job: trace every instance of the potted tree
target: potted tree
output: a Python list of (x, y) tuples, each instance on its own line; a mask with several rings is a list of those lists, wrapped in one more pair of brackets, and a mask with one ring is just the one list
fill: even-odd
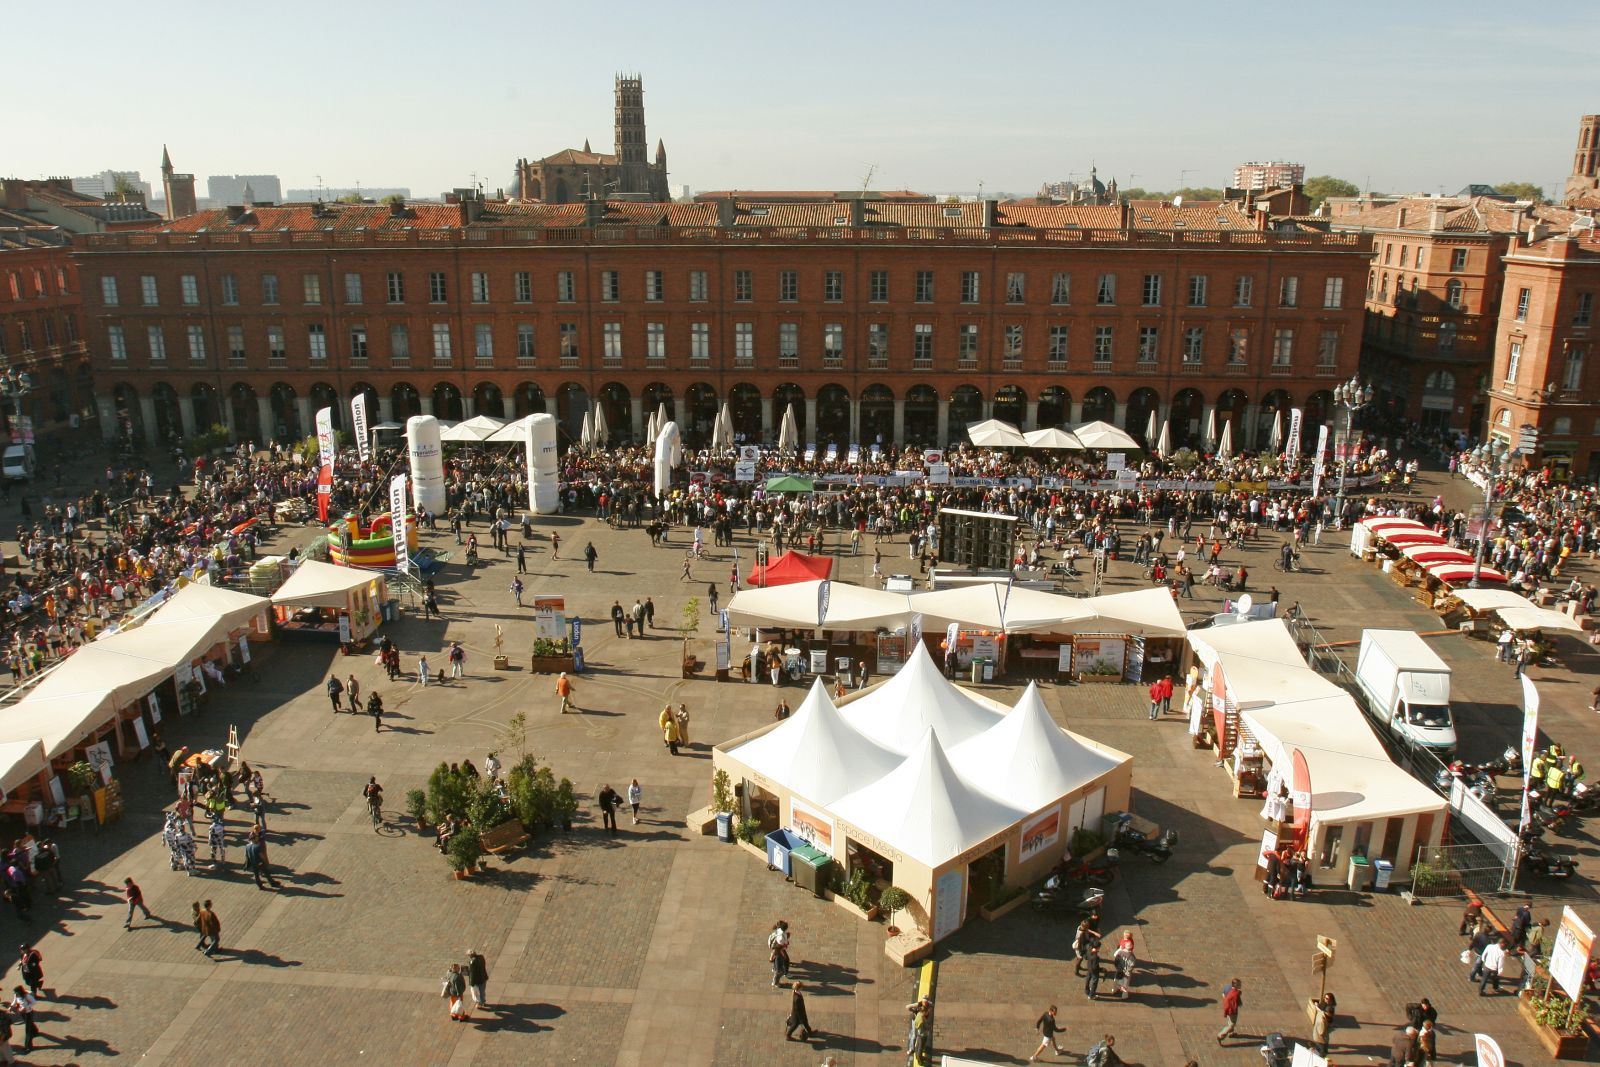
[(428, 801), (426, 793), (421, 789), (413, 788), (407, 792), (405, 809), (414, 821), (419, 830), (426, 830), (429, 824), (427, 818)]
[(576, 671), (575, 658), (568, 639), (537, 638), (534, 642), (530, 665), (531, 672), (547, 674)]
[(555, 790), (553, 804), (555, 815), (559, 821), (564, 833), (571, 833), (574, 816), (579, 808), (573, 786), (569, 779), (562, 777)]
[(457, 880), (464, 879), (476, 872), (478, 863), (482, 855), (482, 847), (478, 828), (471, 826), (463, 826), (453, 834), (447, 847), (447, 857)]
[(890, 937), (900, 934), (900, 929), (895, 923), (895, 918), (898, 913), (906, 908), (910, 902), (910, 895), (900, 887), (891, 885), (883, 890), (880, 894), (878, 902), (887, 917), (887, 931)]
[(691, 650), (691, 637), (699, 628), (699, 607), (700, 601), (698, 597), (690, 597), (682, 607), (679, 629), (683, 639), (683, 662), (682, 677), (686, 679), (693, 678), (699, 662)]

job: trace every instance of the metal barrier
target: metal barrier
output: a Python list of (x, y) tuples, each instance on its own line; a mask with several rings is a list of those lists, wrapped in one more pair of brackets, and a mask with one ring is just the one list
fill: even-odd
[(1507, 879), (1507, 868), (1495, 850), (1474, 842), (1448, 845), (1419, 847), (1411, 871), (1413, 896), (1419, 898), (1458, 896), (1462, 890), (1470, 890), (1482, 897), (1510, 892), (1512, 888)]

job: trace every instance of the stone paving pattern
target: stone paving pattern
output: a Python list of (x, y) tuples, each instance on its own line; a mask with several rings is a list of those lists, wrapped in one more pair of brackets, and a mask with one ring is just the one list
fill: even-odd
[[(259, 892), (241, 868), (245, 812), (230, 814), (234, 837), (225, 869), (190, 878), (170, 871), (157, 833), (170, 788), (149, 761), (118, 768), (129, 800), (126, 819), (103, 830), (64, 834), (68, 892), (41, 900), (21, 937), (42, 947), (49, 981), (39, 1020), (49, 1036), (29, 1062), (519, 1064), (815, 1064), (829, 1051), (846, 1064), (903, 1058), (905, 1012), (916, 978), (883, 957), (883, 931), (794, 888), (744, 851), (684, 831), (683, 813), (709, 799), (708, 744), (769, 721), (771, 687), (677, 678), (679, 606), (713, 579), (726, 598), (726, 549), (695, 565), (696, 582), (678, 581), (684, 540), (653, 550), (640, 530), (613, 531), (589, 518), (543, 519), (527, 591), (560, 591), (583, 617), (590, 670), (578, 680), (579, 715), (557, 715), (550, 677), (488, 671), (495, 622), (504, 626), (513, 663), (524, 656), (532, 624), (506, 591), (514, 566), (493, 550), (473, 575), (452, 564), (439, 585), (446, 618), (424, 621), (410, 609), (390, 628), (411, 667), (419, 650), (440, 666), (450, 639), (468, 647), (468, 680), (443, 687), (386, 682), (368, 657), (342, 658), (319, 646), (287, 645), (261, 651), (261, 682), (227, 688), (201, 717), (167, 724), (169, 744), (219, 745), (233, 722), (275, 799), (268, 818), (282, 892)], [(1140, 687), (1042, 687), (1057, 720), (1134, 754), (1137, 811), (1182, 833), (1179, 855), (1162, 867), (1130, 855), (1109, 894), (1108, 926), (1134, 929), (1143, 961), (1129, 1000), (1087, 1002), (1066, 953), (1070, 925), (1020, 909), (992, 924), (976, 919), (940, 947), (938, 1049), (997, 1063), (1022, 1063), (1035, 1045), (1031, 1023), (1049, 1002), (1061, 1005), (1069, 1063), (1106, 1031), (1130, 1064), (1257, 1064), (1260, 1033), (1306, 1031), (1303, 1003), (1318, 987), (1309, 965), (1315, 934), (1337, 937), (1341, 952), (1329, 984), (1341, 997), (1334, 1063), (1382, 1059), (1404, 1003), (1427, 994), (1441, 1010), (1443, 1057), (1462, 1058), (1477, 1027), (1496, 1035), (1515, 1064), (1544, 1062), (1506, 996), (1480, 1000), (1458, 965), (1455, 903), (1407, 908), (1400, 898), (1325, 891), (1304, 903), (1266, 901), (1252, 879), (1259, 803), (1237, 800), (1177, 719), (1148, 724)], [(462, 882), (395, 809), (440, 760), (482, 759), (515, 711), (529, 713), (529, 750), (574, 781), (586, 801), (577, 826)], [(1302, 601), (1330, 639), (1355, 641), (1363, 624), (1440, 630), (1435, 617), (1330, 535), (1307, 553), (1312, 571), (1285, 577), (1270, 570), (1278, 538), (1270, 535), (1244, 554), (1259, 591), (1278, 580), (1284, 602)], [(1485, 759), (1514, 737), (1520, 722), (1519, 692), (1486, 643), (1448, 636), (1434, 642), (1454, 668), (1468, 756)], [(1534, 672), (1544, 694), (1545, 729), (1599, 767), (1586, 700), (1598, 662), (1590, 648), (1565, 641), (1566, 667)], [(783, 1041), (788, 994), (771, 989), (764, 934), (780, 916), (795, 927), (793, 976), (806, 983), (816, 1039), (810, 1046)], [(438, 990), (445, 967), (476, 946), (489, 958), (491, 1010), (451, 1023)], [(332, 669), (383, 693), (390, 715), (379, 735), (365, 717), (331, 714), (321, 685)], [(645, 789), (645, 822), (604, 836), (590, 799), (605, 782), (621, 790), (636, 775)], [(605, 610), (652, 593), (659, 630), (631, 643), (614, 638)], [(695, 743), (676, 760), (662, 749), (654, 720), (665, 700), (689, 703)], [(209, 896), (223, 919), (223, 950), (209, 961), (194, 951), (188, 903)], [(1223, 1048), (1214, 1041), (1221, 987), (1235, 975), (1246, 983), (1241, 1039)], [(123, 931), (118, 889), (125, 874), (140, 881), (162, 922)], [(374, 834), (359, 795), (369, 773), (383, 781), (395, 826)], [(601, 554), (596, 574), (547, 551), (552, 528), (572, 556), (591, 538)], [(1471, 486), (1434, 474), (1420, 490), (1470, 500)], [(869, 553), (841, 559), (835, 577), (861, 581), (871, 569)], [(1191, 622), (1220, 607), (1214, 590), (1180, 602)], [(1590, 869), (1600, 846), (1580, 827), (1567, 844)], [(1136, 586), (1140, 570), (1114, 562), (1107, 591)], [(886, 570), (905, 568), (902, 542), (884, 546)], [(274, 544), (283, 548), (310, 535), (290, 528)], [(696, 647), (708, 657), (710, 621), (704, 618)], [(1536, 908), (1554, 917), (1561, 901), (1539, 896)], [(1017, 686), (992, 685), (989, 694), (1010, 702)], [(1593, 902), (1587, 878), (1567, 898)]]

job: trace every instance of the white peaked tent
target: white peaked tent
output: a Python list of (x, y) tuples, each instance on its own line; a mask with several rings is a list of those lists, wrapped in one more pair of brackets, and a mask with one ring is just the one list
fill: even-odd
[(472, 418), (456, 424), (441, 431), (440, 437), (442, 441), (458, 443), (477, 443), (486, 441), (506, 425), (503, 420), (484, 415), (477, 415)]
[(1092, 421), (1072, 428), (1072, 432), (1086, 449), (1105, 451), (1137, 450), (1140, 446), (1131, 436), (1124, 431), (1104, 421)]
[(1018, 428), (1009, 423), (995, 419), (991, 419), (970, 424), (966, 427), (969, 440), (975, 446), (1000, 448), (1025, 447), (1029, 444)]
[(904, 594), (834, 582), (829, 583), (827, 613), (819, 628), (817, 615), (820, 599), (820, 579), (775, 586), (740, 590), (727, 604), (730, 626), (773, 627), (836, 630), (871, 630), (880, 627), (896, 628), (905, 624), (914, 612)]
[(874, 741), (899, 753), (910, 753), (931, 726), (952, 744), (958, 744), (990, 728), (1000, 719), (994, 705), (956, 686), (942, 674), (920, 641), (908, 652), (905, 664), (898, 673), (846, 703), (840, 710), (846, 721)]
[(877, 744), (846, 723), (826, 693), (820, 677), (794, 714), (770, 730), (727, 750), (727, 755), (755, 773), (783, 784), (801, 797), (826, 805), (885, 776), (901, 762), (900, 756)]
[(1056, 802), (1120, 766), (1131, 763), (1131, 756), (1100, 748), (1060, 728), (1049, 715), (1034, 683), (1030, 683), (1015, 708), (990, 729), (950, 749), (949, 757), (958, 774), (986, 792), (1030, 813)]
[(271, 598), (272, 604), (288, 607), (312, 606), (336, 608), (345, 608), (348, 591), (361, 588), (380, 576), (370, 570), (338, 566), (314, 560), (305, 560)]
[(1082, 621), (1068, 620), (1072, 623), (1063, 630), (1084, 633), (1097, 629), (1102, 632), (1131, 634), (1145, 636), (1183, 636), (1187, 631), (1181, 613), (1166, 587), (1157, 586), (1075, 600), (1080, 604), (1087, 606), (1092, 614)]
[(1071, 432), (1057, 427), (1047, 427), (1027, 432), (1023, 436), (1028, 447), (1041, 449), (1060, 450), (1083, 450), (1083, 446)]
[(1061, 623), (1094, 617), (1088, 600), (1016, 586), (1009, 589), (1004, 581), (992, 583), (975, 583), (935, 591), (912, 594), (910, 600), (912, 608), (924, 614), (926, 627), (944, 626), (951, 622), (986, 629), (1003, 629), (1007, 632), (1060, 632)]
[(831, 806), (836, 815), (932, 869), (1005, 830), (1027, 814), (976, 789), (955, 772), (934, 728), (926, 728), (902, 763), (882, 778), (837, 800)]

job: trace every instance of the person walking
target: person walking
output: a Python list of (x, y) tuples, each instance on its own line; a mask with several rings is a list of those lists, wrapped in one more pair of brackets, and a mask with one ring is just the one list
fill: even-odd
[(1488, 985), (1493, 984), (1495, 993), (1499, 994), (1501, 972), (1508, 954), (1509, 943), (1503, 938), (1486, 946), (1480, 959), (1481, 978), (1479, 982), (1479, 996), (1488, 995), (1484, 992)]
[(789, 926), (785, 920), (778, 920), (768, 936), (769, 958), (772, 971), (772, 985), (775, 989), (780, 985), (780, 981), (787, 975), (790, 963), (789, 948), (791, 941)]
[(1391, 1040), (1390, 1067), (1415, 1067), (1418, 1056), (1417, 1042), (1418, 1028), (1409, 1025), (1396, 1032)]
[(211, 900), (207, 899), (199, 911), (198, 918), (201, 937), (196, 949), (204, 948), (204, 955), (211, 956), (220, 945), (221, 922), (215, 911)]
[(560, 711), (563, 715), (571, 709), (577, 709), (572, 699), (574, 689), (573, 684), (566, 672), (561, 672), (555, 684), (555, 691), (561, 700)]
[(526, 556), (526, 547), (519, 543), (516, 554), (516, 566), (518, 575), (527, 573)]
[(462, 680), (464, 671), (465, 652), (459, 641), (453, 642), (448, 654), (452, 680)]
[(490, 1008), (486, 996), (486, 984), (489, 976), (485, 958), (474, 948), (467, 953), (467, 978), (472, 994), (475, 1007), (486, 1009)]
[(552, 560), (559, 560), (559, 551), (561, 540), (559, 533), (552, 532), (551, 536), (552, 548)]
[(620, 604), (620, 600), (615, 600), (609, 613), (614, 625), (616, 637), (620, 638), (624, 637), (624, 624), (626, 617), (626, 612)]
[[(521, 599), (524, 588), (524, 584), (519, 576), (514, 576), (509, 588), (513, 595), (516, 603), (519, 608), (523, 605)], [(519, 556), (522, 551), (519, 546)]]
[(708, 584), (708, 600), (710, 613), (715, 616), (719, 610), (719, 595), (716, 583), (713, 582)]
[(417, 668), (418, 682), (421, 687), (427, 687), (429, 680), (429, 668), (427, 659), (425, 655), (419, 655)]
[(350, 673), (345, 683), (345, 692), (351, 714), (360, 714), (362, 709), (360, 701), (361, 686), (354, 673)]
[(459, 963), (452, 963), (443, 981), (441, 996), (448, 998), (448, 1002), (450, 1018), (455, 1021), (465, 1021), (469, 1018), (464, 1001), (466, 982)]
[(131, 877), (124, 877), (124, 897), (128, 907), (127, 918), (125, 922), (125, 929), (131, 930), (135, 909), (140, 910), (146, 920), (156, 920), (145, 904), (142, 890)]
[(1160, 692), (1161, 688), (1159, 679), (1149, 686), (1149, 701), (1148, 721), (1155, 721), (1160, 714), (1161, 700)]
[(676, 715), (679, 730), (679, 743), (685, 747), (689, 747), (689, 731), (690, 715), (684, 703), (679, 703)]
[[(1085, 1067), (1119, 1067), (1124, 1063), (1114, 1049), (1116, 1039), (1110, 1034), (1104, 1034), (1101, 1040), (1089, 1050), (1084, 1059)], [(1195, 1061), (1189, 1061), (1184, 1067), (1190, 1067)]]
[(1225, 1024), (1216, 1036), (1219, 1046), (1227, 1039), (1235, 1035), (1239, 1012), (1242, 1006), (1242, 981), (1233, 977), (1223, 996), (1221, 1005)]
[(23, 985), (14, 986), (14, 995), (8, 1009), (21, 1020), (24, 1030), (24, 1051), (32, 1051), (34, 1043), (39, 1035), (39, 1031), (35, 1019), (36, 1000)]
[(675, 712), (671, 705), (666, 704), (658, 717), (658, 724), (662, 730), (664, 744), (674, 756), (678, 756), (679, 734), (679, 729)]
[(596, 798), (602, 811), (603, 821), (603, 828), (609, 831), (614, 837), (618, 832), (616, 820), (616, 808), (620, 803), (620, 796), (606, 783)]
[(20, 970), (21, 976), (31, 995), (37, 1000), (41, 995), (44, 972), (42, 954), (36, 949), (22, 944), (19, 948), (20, 954)]
[(333, 710), (336, 714), (342, 711), (341, 698), (344, 688), (342, 683), (336, 676), (329, 678), (326, 684), (326, 688)]
[(1432, 1067), (1437, 1056), (1436, 1043), (1437, 1036), (1433, 1020), (1425, 1019), (1422, 1023), (1417, 1034), (1417, 1045), (1420, 1061)]
[(800, 1040), (809, 1041), (813, 1033), (808, 1020), (804, 998), (802, 994), (802, 984), (798, 981), (791, 983), (791, 1007), (786, 1022), (786, 1040), (795, 1040), (794, 1034), (797, 1029), (803, 1031)]
[(266, 830), (265, 797), (261, 794), (254, 794), (249, 801), (255, 827), (260, 830)]
[[(281, 886), (271, 875), (265, 842), (261, 834), (253, 830), (250, 838), (245, 847), (245, 866), (251, 873), (258, 889), (271, 888), (276, 889)], [(268, 886), (262, 885), (264, 879)]]
[(587, 569), (590, 573), (594, 572), (598, 554), (591, 541), (587, 543), (584, 552)]
[(1096, 939), (1090, 942), (1087, 947), (1087, 952), (1083, 960), (1085, 968), (1085, 992), (1086, 998), (1092, 1000), (1096, 999), (1098, 986), (1101, 977), (1100, 968), (1100, 941)]
[(1114, 989), (1117, 996), (1124, 999), (1129, 995), (1131, 979), (1137, 964), (1131, 936), (1127, 936), (1121, 941), (1113, 955), (1113, 962), (1116, 978)]
[(382, 724), (382, 719), (384, 708), (380, 695), (374, 691), (368, 698), (366, 712), (372, 719), (375, 733), (380, 732)]
[(627, 790), (627, 800), (631, 809), (633, 825), (637, 825), (639, 821), (639, 811), (642, 800), (642, 789), (638, 780), (634, 777)]
[(1035, 1062), (1047, 1047), (1058, 1056), (1063, 1055), (1063, 1051), (1056, 1042), (1056, 1036), (1062, 1029), (1057, 1020), (1057, 1005), (1051, 1005), (1036, 1021), (1035, 1026), (1040, 1034), (1040, 1043), (1027, 1062)]
[(643, 616), (645, 625), (650, 629), (654, 629), (655, 608), (652, 597), (647, 596), (644, 601), (643, 606)]

